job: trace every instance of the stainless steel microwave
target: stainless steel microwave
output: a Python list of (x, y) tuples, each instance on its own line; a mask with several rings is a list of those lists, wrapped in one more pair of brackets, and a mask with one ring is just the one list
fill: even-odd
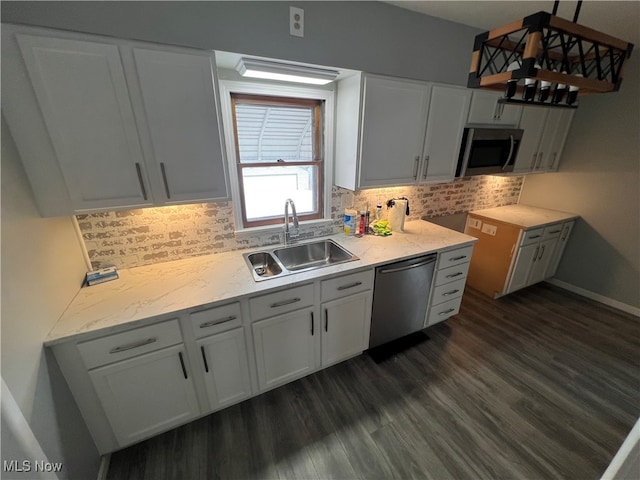
[(456, 172), (456, 177), (462, 177), (476, 175), (487, 175), (513, 172), (515, 161), (524, 131), (520, 129), (486, 128), (465, 128), (462, 141)]

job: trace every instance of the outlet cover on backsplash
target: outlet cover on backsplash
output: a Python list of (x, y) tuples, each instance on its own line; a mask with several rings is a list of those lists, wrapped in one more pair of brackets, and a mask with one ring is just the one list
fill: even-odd
[[(185, 205), (92, 214), (76, 216), (93, 268), (100, 268), (107, 265), (114, 265), (120, 268), (129, 268), (201, 255), (272, 245), (282, 242), (282, 234), (273, 232), (251, 235), (236, 236), (232, 202)], [(450, 183), (362, 190), (355, 192), (337, 187), (332, 187), (331, 210), (331, 223), (312, 226), (300, 226), (304, 239), (341, 233), (345, 208), (352, 207), (361, 210), (368, 207), (372, 212), (377, 204), (385, 205), (388, 199), (403, 197), (409, 198), (410, 210), (408, 221), (417, 220), (425, 216), (434, 217), (517, 203), (524, 177), (475, 176), (456, 180)], [(386, 216), (386, 207), (382, 209)]]

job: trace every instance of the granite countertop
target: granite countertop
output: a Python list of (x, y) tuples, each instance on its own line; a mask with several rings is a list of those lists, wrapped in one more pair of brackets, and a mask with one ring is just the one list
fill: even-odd
[(512, 205), (481, 210), (476, 210), (468, 213), (518, 226), (526, 230), (536, 228), (555, 223), (578, 218), (578, 215), (571, 213), (547, 209), (520, 204)]
[(65, 311), (45, 340), (45, 346), (92, 337), (121, 329), (125, 324), (127, 328), (145, 325), (154, 321), (154, 317), (180, 312), (195, 307), (267, 292), (276, 289), (309, 282), (324, 277), (388, 263), (417, 255), (471, 244), (478, 239), (425, 221), (406, 222), (404, 232), (395, 232), (389, 237), (366, 236), (359, 238), (342, 234), (328, 236), (357, 256), (359, 260), (267, 280), (255, 282), (242, 254), (260, 249), (227, 252), (179, 260), (141, 267), (119, 270), (120, 278), (114, 281), (82, 288)]

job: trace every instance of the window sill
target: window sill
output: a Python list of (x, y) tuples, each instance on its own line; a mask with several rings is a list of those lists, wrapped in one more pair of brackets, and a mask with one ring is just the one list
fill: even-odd
[[(278, 225), (272, 225), (239, 229), (234, 230), (237, 238), (244, 238), (258, 235), (282, 233), (284, 228), (284, 220), (283, 223)], [(312, 220), (301, 222), (299, 224), (300, 229), (303, 230), (307, 227), (319, 227), (331, 225), (333, 221), (333, 219), (322, 219)]]

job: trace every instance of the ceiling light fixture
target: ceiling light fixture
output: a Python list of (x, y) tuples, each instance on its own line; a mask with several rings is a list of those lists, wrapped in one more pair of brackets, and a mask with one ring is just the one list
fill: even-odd
[[(633, 48), (633, 44), (576, 23), (583, 1), (578, 1), (572, 22), (556, 16), (559, 0), (555, 0), (552, 14), (539, 12), (476, 36), (467, 87), (497, 90), (505, 90), (505, 97), (500, 102), (575, 108), (577, 95), (618, 91), (621, 84), (624, 65)], [(534, 94), (539, 85), (540, 91), (536, 101)], [(522, 94), (522, 100), (515, 97), (516, 91)], [(564, 97), (568, 90), (571, 95)], [(522, 80), (524, 85), (517, 85)]]
[(266, 79), (303, 83), (318, 85), (325, 85), (335, 80), (339, 73), (338, 71), (305, 66), (244, 58), (239, 59), (236, 69), (239, 74), (246, 77)]

